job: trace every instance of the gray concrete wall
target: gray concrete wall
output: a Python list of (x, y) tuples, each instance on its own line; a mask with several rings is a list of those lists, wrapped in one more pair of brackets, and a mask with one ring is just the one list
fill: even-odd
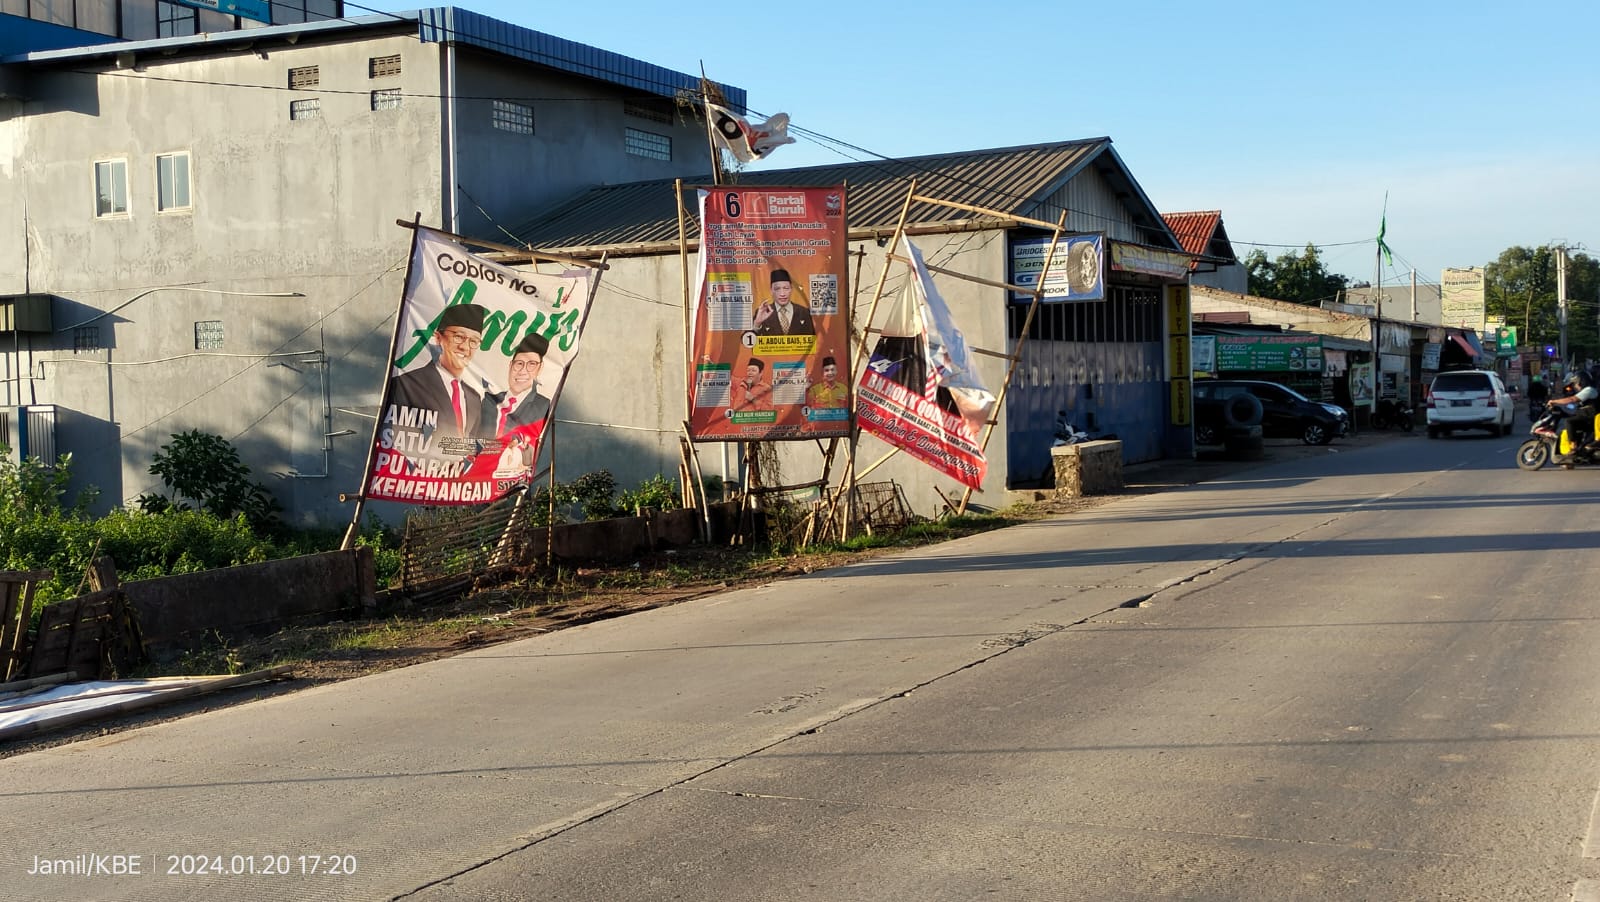
[[(228, 438), (297, 524), (338, 523), (350, 517), (337, 495), (359, 491), (411, 237), (396, 219), (443, 222), (446, 147), (442, 46), (399, 36), (296, 46), (184, 61), (141, 60), (141, 69), (89, 74), (29, 70), (38, 99), (0, 111), (0, 240), (0, 292), (57, 294), (54, 335), (23, 336), (19, 353), (0, 341), (7, 372), (43, 372), (43, 381), (13, 386), (7, 401), (58, 405), (60, 449), (74, 452), (76, 484), (98, 486), (105, 509), (162, 487), (147, 471), (153, 455), (178, 432), (196, 428)], [(458, 181), (491, 215), (463, 220), (463, 231), (490, 237), (505, 219), (529, 215), (588, 184), (634, 180), (708, 170), (708, 151), (692, 124), (667, 125), (624, 116), (621, 89), (520, 64), (500, 67), (481, 54), (462, 54), (457, 66), (461, 95), (535, 98), (534, 140), (491, 128), (487, 101), (457, 107)], [(566, 454), (614, 449), (624, 486), (675, 467), (676, 423), (662, 377), (654, 374), (581, 397), (565, 411), (582, 422), (627, 424), (613, 436), (591, 425), (566, 429)], [(666, 276), (649, 265), (639, 298), (604, 291), (596, 315), (596, 373), (610, 356), (657, 365), (682, 342), (679, 312), (657, 324), (636, 309), (682, 302), (675, 257)], [(92, 163), (109, 157), (128, 161), (130, 212), (121, 218), (95, 218)], [(156, 155), (190, 153), (193, 208), (182, 212), (156, 213)], [(673, 136), (674, 161), (654, 161), (623, 153), (623, 128), (634, 125)], [(195, 325), (218, 320), (226, 337), (218, 351), (196, 350)], [(290, 67), (319, 66), (318, 90), (286, 92)], [(403, 57), (398, 77), (369, 79), (368, 58), (393, 54)], [(368, 91), (391, 88), (405, 92), (399, 109), (373, 111)], [(290, 101), (314, 98), (322, 104), (318, 119), (290, 121)], [(100, 349), (74, 351), (74, 324), (94, 327)], [(397, 521), (406, 508), (379, 504), (372, 512)], [(261, 297), (289, 291), (302, 298)]]
[(214, 634), (229, 639), (269, 633), (284, 626), (372, 606), (375, 601), (376, 583), (371, 549), (359, 548), (344, 552), (332, 552), (174, 576), (128, 582), (122, 587), (137, 616), (148, 653), (159, 659), (196, 646), (204, 637)]
[[(0, 269), (1, 290), (33, 289), (57, 295), (55, 335), (35, 338), (38, 401), (61, 407), (58, 445), (76, 455), (78, 483), (98, 485), (108, 506), (160, 487), (147, 470), (153, 453), (176, 432), (198, 428), (227, 437), (297, 521), (338, 512), (337, 491), (353, 491), (365, 448), (349, 437), (336, 446), (334, 478), (322, 478), (322, 433), (346, 428), (369, 434), (371, 420), (335, 413), (331, 429), (324, 424), (320, 372), (299, 354), (326, 347), (333, 407), (357, 410), (374, 405), (410, 236), (393, 221), (417, 213), (437, 222), (440, 200), (436, 47), (398, 36), (351, 44), (306, 45), (206, 60), (146, 64), (142, 72), (34, 75), (42, 94), (0, 129), (15, 149), (15, 178), (7, 182), (25, 203), (7, 207), (5, 232), (15, 233), (26, 210), (26, 265)], [(93, 161), (110, 157), (128, 160), (130, 211), (125, 217), (98, 219), (94, 216)], [(190, 153), (192, 210), (156, 213), (155, 157), (170, 152)], [(209, 83), (286, 86), (288, 68), (317, 64), (324, 92), (301, 94), (266, 89), (220, 89)], [(375, 84), (366, 76), (369, 56), (401, 53), (404, 74)], [(226, 337), (219, 351), (196, 350), (197, 321), (221, 321)], [(395, 86), (409, 93), (399, 109), (372, 111), (368, 89)], [(75, 353), (73, 325), (89, 320), (103, 349)], [(290, 99), (319, 98), (320, 118), (290, 122)], [(268, 299), (259, 294), (300, 292), (304, 298)]]
[[(455, 131), (460, 169), (458, 181), (464, 192), (459, 213), (459, 233), (508, 240), (499, 227), (512, 227), (541, 211), (540, 205), (557, 202), (597, 184), (614, 184), (710, 172), (704, 126), (680, 113), (663, 97), (664, 109), (674, 110), (671, 124), (625, 115), (624, 100), (637, 94), (609, 84), (545, 78), (530, 67), (512, 68), (499, 64), (492, 56), (466, 49), (456, 52), (457, 93), (463, 98), (456, 106)], [(534, 133), (528, 136), (493, 127), (493, 99), (500, 98), (534, 108)], [(624, 132), (629, 127), (671, 138), (672, 161), (661, 161), (624, 152)]]

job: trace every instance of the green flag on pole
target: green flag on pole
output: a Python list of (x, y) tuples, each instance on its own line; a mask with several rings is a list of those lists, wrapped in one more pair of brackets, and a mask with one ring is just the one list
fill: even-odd
[(1379, 232), (1376, 239), (1378, 248), (1382, 255), (1386, 265), (1393, 265), (1392, 256), (1390, 249), (1385, 241), (1386, 225), (1386, 210), (1381, 220)]

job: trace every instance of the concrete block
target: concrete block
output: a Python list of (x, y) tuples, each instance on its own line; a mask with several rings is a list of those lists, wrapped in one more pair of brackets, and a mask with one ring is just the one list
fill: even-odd
[(1069, 497), (1116, 492), (1125, 486), (1122, 470), (1122, 449), (1120, 440), (1098, 440), (1051, 448), (1056, 495)]

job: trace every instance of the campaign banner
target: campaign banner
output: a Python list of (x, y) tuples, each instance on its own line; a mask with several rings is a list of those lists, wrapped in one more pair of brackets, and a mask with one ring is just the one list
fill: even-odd
[(410, 274), (402, 301), (390, 372), (378, 421), (372, 471), (368, 477), (366, 498), (432, 505), (466, 505), (490, 502), (530, 483), (545, 429), (574, 359), (597, 276), (582, 268), (553, 275), (519, 271), (478, 257), (440, 233), (419, 227), (414, 238)]
[(848, 270), (843, 187), (801, 188), (720, 186), (698, 190), (702, 238), (692, 316), (690, 432), (695, 441), (768, 441), (848, 436), (850, 428)]
[(997, 400), (978, 380), (974, 361), (964, 339), (914, 243), (904, 241), (914, 276), (904, 292), (899, 313), (890, 312), (857, 391), (857, 420), (862, 431), (871, 433), (971, 488), (980, 489), (987, 469), (980, 436)]

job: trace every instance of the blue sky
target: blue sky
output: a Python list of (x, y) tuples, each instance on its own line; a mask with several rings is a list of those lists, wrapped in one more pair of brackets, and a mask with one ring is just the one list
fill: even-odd
[[(1438, 282), (1441, 268), (1483, 265), (1509, 246), (1558, 242), (1600, 253), (1595, 210), (1600, 197), (1600, 64), (1594, 60), (1600, 5), (1589, 0), (1557, 0), (1519, 7), (1473, 2), (1257, 2), (1081, 4), (1036, 0), (991, 4), (929, 0), (915, 5), (815, 0), (802, 4), (670, 5), (654, 0), (613, 0), (597, 6), (466, 0), (464, 8), (562, 37), (743, 87), (756, 113), (789, 112), (794, 125), (890, 158), (1106, 136), (1161, 211), (1220, 209), (1240, 257), (1259, 244), (1271, 256), (1315, 242), (1332, 271), (1365, 281), (1376, 276), (1374, 239), (1388, 192), (1388, 243), (1397, 256), (1382, 280)], [(783, 168), (871, 158), (799, 136), (760, 167)]]

